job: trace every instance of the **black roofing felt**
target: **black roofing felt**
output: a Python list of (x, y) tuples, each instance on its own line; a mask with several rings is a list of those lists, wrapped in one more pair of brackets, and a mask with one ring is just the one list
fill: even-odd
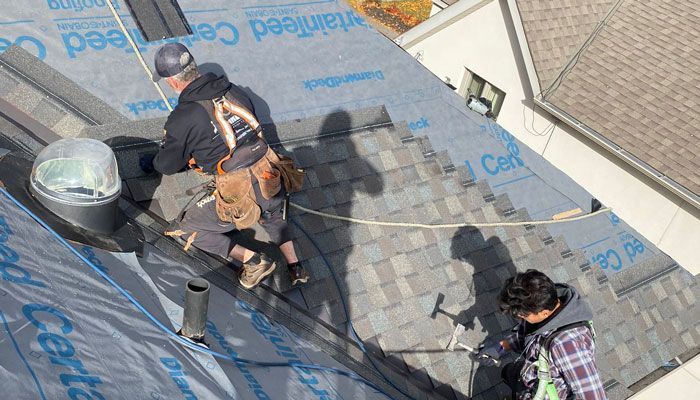
[[(301, 256), (312, 273), (312, 280), (300, 289), (290, 289), (285, 276), (276, 273), (268, 285), (321, 320), (346, 332), (348, 318), (369, 349), (414, 379), (410, 380), (441, 397), (489, 399), (504, 391), (495, 369), (477, 366), (463, 354), (443, 351), (457, 322), (468, 325), (464, 341), (474, 345), (511, 327), (513, 322), (495, 311), (494, 296), (503, 280), (514, 272), (530, 268), (541, 269), (556, 281), (571, 283), (586, 297), (596, 314), (597, 359), (613, 400), (629, 397), (628, 387), (679, 354), (697, 353), (700, 336), (698, 280), (613, 215), (602, 215), (580, 222), (544, 227), (538, 226), (444, 229), (438, 230), (369, 226), (322, 218), (293, 210), (292, 218), (304, 231), (294, 228)], [(293, 156), (308, 172), (304, 190), (291, 200), (308, 208), (355, 218), (430, 223), (542, 220), (577, 206), (588, 212), (591, 200), (584, 190), (492, 122), (464, 109), (462, 102), (433, 76), (380, 36), (370, 31), (331, 32), (303, 42), (265, 37), (260, 45), (241, 30), (241, 47), (273, 57), (259, 67), (276, 79), (258, 79), (235, 62), (225, 66), (232, 79), (253, 86), (260, 97), (255, 102), (268, 125), (266, 131), (279, 150)], [(121, 122), (82, 127), (82, 134), (106, 140), (112, 136), (127, 190), (138, 203), (169, 220), (189, 198), (183, 192), (202, 180), (193, 174), (171, 178), (144, 175), (134, 163), (142, 152), (154, 151), (155, 145), (142, 140), (160, 140), (160, 120)], [(380, 66), (386, 80), (368, 79), (356, 84), (308, 91), (297, 87), (305, 76), (324, 76), (370, 65)], [(496, 159), (502, 153), (507, 160), (515, 142), (524, 165), (512, 158), (514, 170), (492, 176), (479, 169), (478, 161)], [(307, 18), (343, 5), (325, 4), (287, 6)], [(254, 21), (247, 13), (276, 12), (285, 8), (270, 4), (269, 8), (241, 5), (233, 15)], [(230, 53), (230, 48), (193, 45), (203, 55), (216, 59)], [(625, 244), (643, 244), (640, 254), (625, 253)], [(147, 225), (159, 226), (159, 222), (141, 212), (137, 218)], [(426, 117), (430, 128), (415, 129), (420, 116)], [(137, 89), (131, 86), (115, 89), (115, 97)], [(599, 254), (615, 256), (603, 266)], [(370, 44), (361, 53), (356, 46), (363, 41)], [(339, 276), (337, 286), (326, 264)], [(256, 236), (257, 245), (265, 245), (265, 236)], [(348, 302), (349, 316), (343, 308), (341, 298)], [(125, 63), (120, 53), (108, 55)], [(93, 90), (104, 97), (104, 86)], [(13, 100), (23, 91), (12, 89)], [(20, 77), (11, 76), (11, 82), (23, 82)], [(256, 65), (253, 58), (241, 62)], [(313, 55), (302, 60), (299, 54)]]
[[(187, 256), (156, 232), (142, 225), (147, 238), (158, 246), (144, 244), (144, 254), (114, 253), (76, 243), (70, 245), (40, 226), (19, 204), (31, 206), (31, 199), (23, 199), (16, 205), (13, 196), (2, 193), (0, 200), (0, 228), (4, 266), (3, 283), (0, 287), (2, 324), (0, 362), (4, 371), (4, 395), (8, 398), (60, 398), (80, 392), (80, 383), (89, 383), (91, 396), (125, 399), (157, 398), (255, 399), (324, 397), (362, 399), (402, 398), (400, 393), (382, 381), (377, 372), (366, 367), (360, 351), (299, 310), (267, 291), (248, 292), (232, 284), (230, 267)], [(211, 283), (206, 339), (210, 349), (217, 353), (216, 358), (184, 347), (163, 331), (176, 332), (182, 322), (183, 286), (193, 276), (201, 276)], [(230, 356), (251, 360), (314, 363), (327, 371), (302, 369), (288, 364), (275, 367), (255, 367), (244, 361), (233, 363)], [(423, 393), (391, 370), (383, 372), (414, 398), (427, 398)], [(11, 154), (0, 151), (0, 164), (3, 168), (16, 157), (14, 145), (0, 135), (0, 146), (12, 148)], [(346, 378), (346, 373), (353, 369), (373, 382), (382, 392)], [(14, 192), (21, 183), (14, 175), (2, 180)], [(273, 316), (282, 323), (273, 322), (260, 312)], [(328, 374), (327, 367), (335, 368), (340, 374)], [(80, 375), (70, 374), (71, 366), (79, 369)], [(125, 205), (126, 212), (142, 212)], [(158, 324), (148, 321), (148, 313)], [(47, 341), (61, 346), (52, 348)]]

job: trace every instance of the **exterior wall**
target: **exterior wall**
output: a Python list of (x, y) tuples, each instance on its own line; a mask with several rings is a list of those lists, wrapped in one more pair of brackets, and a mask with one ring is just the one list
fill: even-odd
[[(700, 258), (695, 248), (700, 241), (700, 212), (691, 205), (682, 201), (661, 186), (571, 128), (562, 123), (551, 133), (547, 146), (541, 154), (550, 162), (571, 177), (590, 192), (604, 204), (610, 207), (626, 222), (660, 249), (671, 256), (682, 266), (694, 274), (700, 273)], [(517, 127), (507, 127), (515, 136), (519, 137)]]
[[(492, 0), (459, 20), (414, 44), (408, 43), (410, 47), (405, 47), (406, 51), (413, 55), (422, 52), (422, 63), (438, 77), (444, 81), (448, 77), (451, 84), (459, 88), (464, 76), (466, 67), (506, 93), (505, 99), (497, 120), (499, 124), (510, 131), (529, 147), (541, 153), (547, 143), (547, 137), (536, 133), (544, 131), (552, 124), (540, 118), (533, 123), (532, 108), (525, 107), (522, 102), (526, 97), (519, 70), (526, 68), (516, 62), (516, 58), (504, 20), (504, 16), (499, 1)], [(449, 12), (451, 8), (458, 6), (460, 2), (442, 11), (438, 15)], [(528, 122), (524, 128), (523, 119)]]
[[(430, 26), (430, 19), (403, 36), (415, 40), (404, 40), (406, 51), (413, 55), (422, 53), (421, 62), (437, 76), (459, 88), (465, 75), (465, 66), (505, 92), (506, 96), (497, 122), (529, 147), (536, 151), (616, 212), (626, 222), (692, 273), (700, 274), (700, 259), (695, 248), (700, 241), (700, 212), (599, 146), (533, 104), (529, 80), (505, 0), (480, 1), (467, 13), (438, 27)], [(435, 15), (449, 13), (450, 9), (470, 0), (464, 0)]]

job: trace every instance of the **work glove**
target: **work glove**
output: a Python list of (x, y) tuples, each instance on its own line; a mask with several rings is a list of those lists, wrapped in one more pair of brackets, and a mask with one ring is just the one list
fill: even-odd
[(155, 156), (154, 154), (145, 154), (140, 157), (139, 161), (139, 165), (142, 171), (147, 174), (153, 173), (155, 170), (153, 164), (153, 160)]
[(486, 346), (481, 349), (478, 354), (478, 358), (489, 358), (495, 360), (500, 359), (505, 353), (503, 346), (498, 342), (489, 346)]

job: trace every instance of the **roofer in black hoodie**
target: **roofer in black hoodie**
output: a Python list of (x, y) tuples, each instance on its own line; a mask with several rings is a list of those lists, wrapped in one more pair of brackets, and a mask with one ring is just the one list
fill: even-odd
[(159, 151), (153, 160), (153, 167), (162, 174), (170, 175), (192, 168), (213, 175), (217, 189), (187, 210), (182, 219), (170, 227), (166, 234), (177, 237), (184, 241), (186, 250), (192, 245), (227, 259), (236, 259), (243, 265), (239, 273), (239, 281), (246, 288), (253, 288), (274, 271), (276, 263), (265, 254), (255, 252), (236, 243), (227, 233), (237, 229), (245, 229), (259, 222), (286, 258), (292, 284), (308, 282), (308, 275), (300, 263), (289, 235), (287, 223), (282, 217), (282, 209), (286, 193), (300, 190), (304, 172), (294, 168), (291, 160), (272, 151), (266, 143), (252, 103), (247, 95), (224, 77), (218, 77), (210, 73), (201, 76), (192, 55), (184, 45), (170, 42), (160, 47), (155, 55), (156, 81), (162, 77), (173, 90), (179, 93), (179, 103), (169, 116), (165, 124), (165, 138)]

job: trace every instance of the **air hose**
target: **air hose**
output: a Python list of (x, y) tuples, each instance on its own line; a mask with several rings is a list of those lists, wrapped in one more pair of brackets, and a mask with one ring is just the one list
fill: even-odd
[(205, 348), (191, 342), (181, 337), (167, 327), (156, 318), (147, 310), (140, 303), (115, 281), (71, 245), (47, 224), (9, 193), (5, 187), (0, 184), (0, 191), (10, 200), (56, 238), (62, 245), (68, 249), (84, 262), (128, 300), (158, 328), (168, 335), (178, 343), (192, 350), (212, 356), (216, 358), (257, 367), (272, 367), (305, 368), (311, 370), (330, 372), (362, 383), (367, 386), (391, 399), (391, 397), (378, 386), (356, 374), (339, 369), (315, 364), (292, 363), (286, 362), (272, 362), (253, 360), (235, 357), (231, 356)]
[(360, 339), (355, 330), (349, 315), (348, 308), (342, 293), (340, 283), (335, 272), (318, 245), (315, 241), (303, 227), (295, 219), (290, 218), (291, 222), (302, 232), (311, 243), (319, 254), (325, 265), (329, 271), (339, 293), (339, 296), (349, 328), (352, 338), (370, 362), (374, 368), (389, 385), (402, 394), (412, 400), (412, 396), (409, 395), (396, 386), (382, 373), (374, 362), (364, 346), (364, 342)]

